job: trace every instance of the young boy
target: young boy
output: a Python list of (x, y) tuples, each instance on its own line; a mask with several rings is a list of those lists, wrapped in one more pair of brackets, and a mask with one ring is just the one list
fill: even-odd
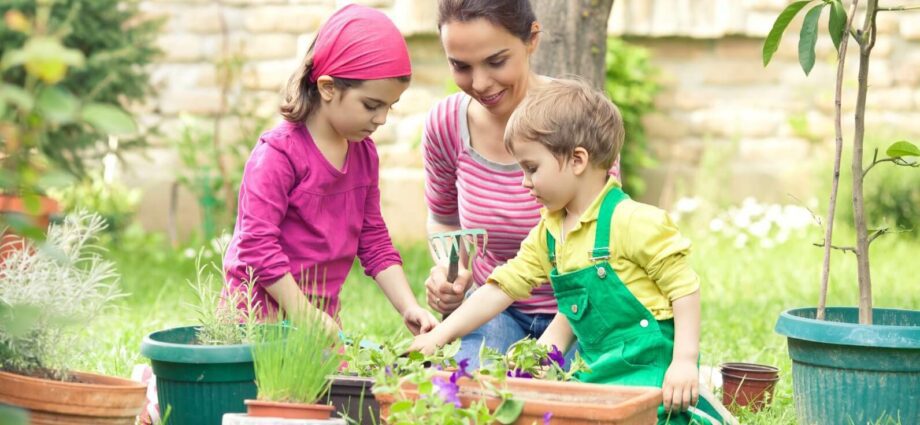
[(431, 332), (417, 336), (411, 349), (428, 351), (473, 331), (516, 300), (527, 298), (531, 290), (549, 278), (560, 309), (539, 342), (566, 350), (576, 338), (579, 351), (592, 370), (577, 377), (584, 382), (663, 387), (663, 404), (659, 409), (659, 423), (719, 422), (709, 416), (715, 413), (702, 399), (697, 407), (700, 322), (700, 279), (687, 262), (691, 243), (680, 234), (664, 210), (630, 200), (616, 180), (609, 178), (608, 171), (619, 154), (624, 138), (624, 128), (618, 109), (602, 93), (581, 82), (558, 79), (532, 91), (511, 116), (505, 131), (504, 144), (524, 170), (523, 186), (544, 206), (541, 220), (524, 241), (516, 257), (494, 271), (485, 284), (471, 295), (470, 299)]

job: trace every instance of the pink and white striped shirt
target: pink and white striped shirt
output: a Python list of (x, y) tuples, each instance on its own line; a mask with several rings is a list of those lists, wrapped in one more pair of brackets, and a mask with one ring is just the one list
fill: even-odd
[[(523, 173), (518, 164), (500, 164), (484, 158), (471, 147), (467, 113), (471, 98), (461, 92), (442, 100), (428, 113), (423, 136), (423, 152), (426, 181), (425, 195), (431, 221), (448, 225), (458, 225), (464, 229), (482, 228), (488, 232), (488, 243), (483, 257), (475, 256), (472, 266), (473, 281), (481, 286), (495, 268), (515, 256), (523, 240), (540, 219), (540, 206), (521, 185)], [(556, 312), (556, 302), (549, 282), (534, 290), (530, 299), (516, 302), (511, 306), (528, 314)]]

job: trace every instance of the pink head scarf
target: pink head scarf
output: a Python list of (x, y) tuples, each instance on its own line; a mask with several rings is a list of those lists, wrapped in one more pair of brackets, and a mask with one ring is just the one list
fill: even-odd
[(313, 68), (310, 77), (311, 82), (316, 82), (319, 76), (328, 75), (341, 78), (365, 80), (391, 78), (411, 75), (411, 66), (406, 42), (391, 20), (382, 13), (369, 7), (353, 4), (349, 4), (334, 13), (319, 31), (314, 46)]

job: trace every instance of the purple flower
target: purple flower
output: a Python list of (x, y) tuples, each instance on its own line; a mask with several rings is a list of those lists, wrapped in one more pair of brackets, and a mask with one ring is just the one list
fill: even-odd
[(550, 423), (550, 421), (553, 415), (552, 412), (546, 412), (543, 416), (543, 425), (549, 425)]
[(533, 378), (532, 374), (529, 373), (520, 369), (515, 368), (506, 372), (507, 377), (522, 378)]
[(455, 384), (459, 378), (464, 377), (472, 378), (472, 376), (467, 369), (469, 365), (469, 359), (462, 359), (458, 364), (458, 370), (452, 372), (450, 378), (450, 382)]
[(436, 391), (442, 400), (447, 403), (452, 403), (458, 408), (462, 407), (458, 394), (459, 386), (453, 382), (446, 381), (440, 377), (434, 377), (431, 382), (435, 385)]
[(547, 357), (542, 363), (545, 365), (549, 365), (552, 363), (556, 363), (560, 368), (564, 368), (566, 362), (564, 353), (561, 352), (556, 345), (552, 345), (552, 349), (548, 352)]

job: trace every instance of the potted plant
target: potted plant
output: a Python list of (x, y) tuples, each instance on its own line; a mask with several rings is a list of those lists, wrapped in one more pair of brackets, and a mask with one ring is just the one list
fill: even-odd
[(109, 302), (119, 296), (118, 277), (112, 262), (103, 259), (98, 249), (93, 244), (105, 225), (99, 216), (83, 213), (66, 216), (61, 224), (51, 224), (44, 246), (40, 249), (27, 240), (24, 248), (9, 252), (0, 265), (0, 362), (0, 404), (8, 404), (29, 410), (33, 423), (110, 424), (133, 424), (145, 401), (146, 386), (130, 380), (70, 370), (68, 366), (85, 346), (80, 340), (80, 326), (96, 317)]
[[(195, 281), (190, 283), (198, 299), (196, 303), (188, 306), (198, 313), (199, 324), (194, 326), (181, 326), (153, 332), (144, 337), (141, 346), (141, 354), (150, 359), (156, 381), (158, 402), (161, 410), (171, 409), (170, 423), (176, 425), (219, 425), (225, 413), (246, 412), (244, 400), (256, 397), (255, 375), (250, 339), (258, 321), (258, 316), (236, 309), (241, 297), (232, 296), (222, 302), (219, 287), (213, 276), (223, 274), (219, 267), (203, 265), (199, 254)], [(258, 311), (250, 291), (245, 297), (248, 312)]]
[[(829, 35), (837, 51), (837, 64), (835, 102), (835, 143), (834, 168), (823, 243), (824, 255), (820, 295), (817, 307), (791, 309), (782, 313), (776, 325), (776, 331), (788, 338), (789, 353), (793, 361), (793, 381), (796, 409), (800, 422), (809, 424), (872, 423), (886, 417), (914, 424), (920, 417), (920, 311), (873, 308), (869, 255), (869, 244), (890, 230), (884, 227), (868, 232), (862, 186), (869, 171), (878, 164), (889, 163), (900, 166), (916, 167), (920, 149), (906, 141), (894, 142), (880, 159), (876, 149), (869, 164), (864, 165), (864, 140), (866, 125), (866, 104), (870, 58), (877, 36), (876, 17), (880, 13), (917, 8), (904, 6), (880, 7), (878, 0), (868, 0), (860, 11), (862, 23), (857, 22), (858, 0), (854, 0), (846, 11), (842, 0), (794, 1), (780, 13), (766, 39), (763, 49), (763, 63), (767, 65), (778, 47), (783, 32), (797, 13), (812, 5), (804, 17), (799, 40), (799, 62), (807, 75), (815, 63), (815, 46), (818, 35), (818, 21), (824, 8), (829, 10)], [(836, 246), (832, 239), (843, 142), (842, 125), (842, 94), (847, 46), (850, 39), (856, 43), (859, 60), (851, 163), (854, 222), (856, 241), (854, 246)], [(856, 255), (859, 307), (825, 307), (832, 247)]]
[[(95, 2), (91, 5), (82, 2), (26, 1), (5, 2), (0, 8), (5, 23), (0, 28), (0, 142), (5, 147), (0, 155), (0, 225), (5, 241), (16, 240), (15, 234), (40, 240), (52, 215), (58, 212), (57, 202), (43, 195), (48, 188), (65, 186), (73, 177), (83, 175), (83, 157), (99, 150), (109, 136), (123, 136), (137, 133), (135, 121), (119, 106), (124, 99), (138, 100), (151, 91), (147, 83), (149, 70), (137, 65), (148, 63), (156, 51), (152, 46), (157, 24), (136, 19), (137, 6), (114, 7), (111, 0)], [(105, 45), (99, 42), (100, 32), (113, 28), (124, 36), (106, 40)], [(91, 9), (89, 14), (77, 13), (80, 8)], [(5, 244), (6, 250), (14, 248), (15, 244)]]
[[(343, 358), (341, 353), (342, 343), (338, 335), (325, 328), (319, 316), (321, 309), (307, 308), (276, 325), (266, 325), (257, 330), (252, 350), (258, 394), (258, 398), (245, 400), (249, 419), (244, 422), (248, 424), (270, 423), (252, 419), (256, 418), (275, 418), (329, 420), (334, 409), (332, 405), (320, 403), (330, 384), (329, 376), (339, 368)], [(237, 423), (236, 418), (229, 423)]]

